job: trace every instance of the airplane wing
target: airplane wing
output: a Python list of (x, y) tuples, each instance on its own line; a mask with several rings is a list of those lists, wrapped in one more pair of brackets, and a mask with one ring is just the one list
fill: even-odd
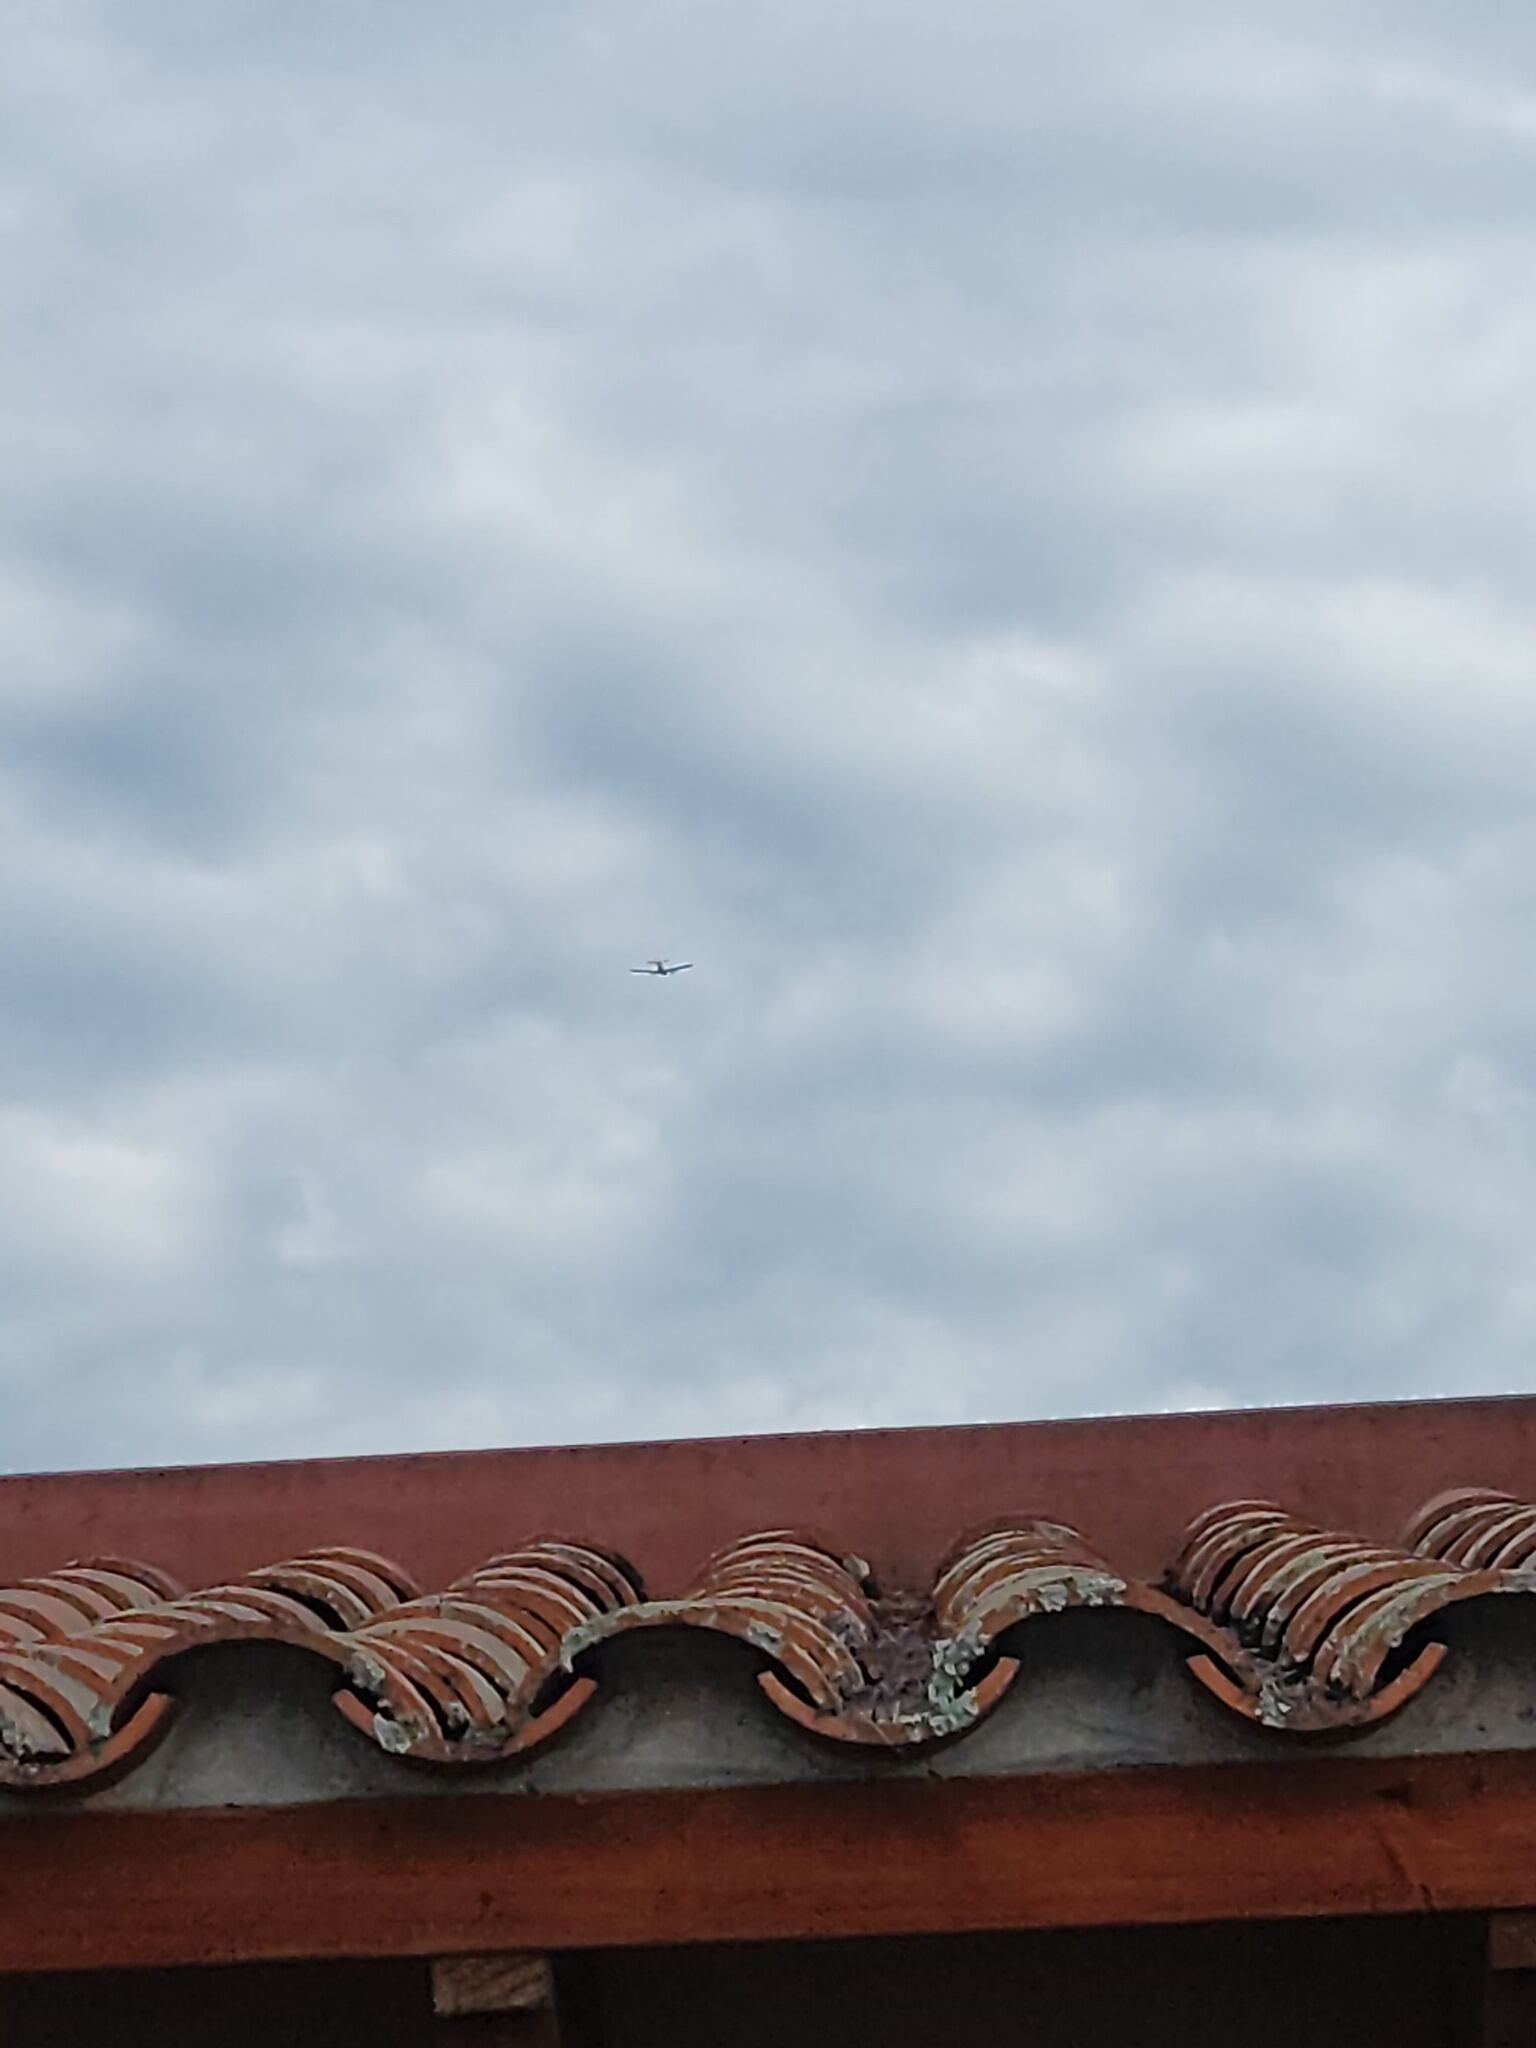
[(664, 971), (670, 974), (674, 974), (691, 968), (694, 964), (688, 961), (683, 963), (677, 963), (667, 967)]
[(650, 967), (632, 967), (628, 970), (633, 974), (646, 975), (653, 975), (658, 971), (654, 968)]

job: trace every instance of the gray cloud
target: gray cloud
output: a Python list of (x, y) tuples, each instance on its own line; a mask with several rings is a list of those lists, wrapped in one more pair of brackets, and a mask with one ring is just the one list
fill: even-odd
[[(1536, 1160), (1532, 603), (1536, 25), (1415, 5), (1300, 5), (1262, 24), (1198, 0), (1158, 10), (1056, 5), (737, 13), (684, 0), (488, 8), (20, 4), (0, 93), (0, 439), (0, 1464), (21, 1467), (1529, 1388)], [(697, 958), (694, 975), (653, 987), (623, 969), (655, 949)]]

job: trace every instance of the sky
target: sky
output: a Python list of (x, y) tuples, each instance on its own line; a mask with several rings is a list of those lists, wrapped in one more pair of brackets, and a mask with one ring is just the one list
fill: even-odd
[[(0, 1467), (41, 1469), (1536, 1390), (1536, 13), (1401, 1), (1094, 0), (774, 0), (436, 0), (0, 0)], [(656, 953), (696, 963), (664, 982), (626, 971)]]

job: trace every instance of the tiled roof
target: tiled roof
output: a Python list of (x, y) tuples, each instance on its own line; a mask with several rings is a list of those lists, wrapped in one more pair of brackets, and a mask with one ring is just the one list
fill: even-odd
[(0, 1785), (18, 1788), (89, 1782), (133, 1764), (168, 1723), (176, 1656), (213, 1643), (276, 1642), (299, 1646), (336, 1668), (339, 1712), (387, 1753), (461, 1767), (511, 1758), (547, 1741), (594, 1697), (591, 1652), (631, 1630), (700, 1629), (741, 1640), (760, 1655), (759, 1683), (774, 1707), (806, 1731), (846, 1744), (903, 1747), (937, 1744), (977, 1724), (1013, 1686), (1030, 1653), (1025, 1627), (1074, 1608), (1139, 1611), (1178, 1634), (1194, 1679), (1233, 1713), (1274, 1732), (1340, 1733), (1385, 1718), (1421, 1690), (1446, 1654), (1430, 1625), (1453, 1604), (1536, 1588), (1536, 1507), (1491, 1489), (1444, 1492), (1413, 1517), (1398, 1547), (1383, 1547), (1308, 1524), (1268, 1501), (1230, 1501), (1194, 1518), (1168, 1571), (1155, 1581), (1119, 1569), (1065, 1524), (1021, 1516), (961, 1540), (926, 1593), (878, 1585), (865, 1562), (818, 1538), (778, 1530), (748, 1536), (715, 1554), (682, 1598), (649, 1599), (631, 1567), (598, 1547), (539, 1539), (496, 1557), (438, 1593), (422, 1593), (405, 1571), (361, 1549), (326, 1549), (189, 1594), (149, 1565), (92, 1558), (0, 1591)]

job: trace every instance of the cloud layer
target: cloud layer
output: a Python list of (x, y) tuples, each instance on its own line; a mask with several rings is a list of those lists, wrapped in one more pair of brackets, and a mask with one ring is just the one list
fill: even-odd
[[(1215, 5), (1056, 4), (727, 9), (698, 0), (569, 0), (518, 7), (19, 0), (0, 86), (0, 444), (0, 1462), (15, 1468), (1536, 1388), (1536, 641), (1536, 18), (1305, 0), (1266, 22)], [(624, 972), (658, 950), (699, 963), (667, 984)]]

